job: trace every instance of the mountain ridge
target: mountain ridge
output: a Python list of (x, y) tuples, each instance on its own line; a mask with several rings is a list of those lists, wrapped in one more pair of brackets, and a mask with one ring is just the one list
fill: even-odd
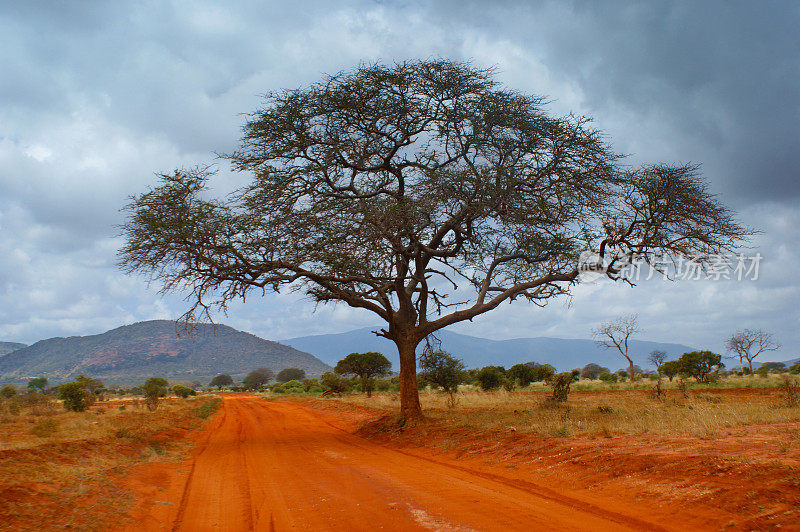
[(15, 342), (0, 342), (0, 357), (1, 357), (9, 353), (14, 351), (28, 346), (27, 344)]
[(175, 322), (167, 320), (151, 320), (126, 325), (95, 335), (49, 338), (12, 352), (0, 358), (0, 379), (17, 381), (37, 376), (44, 376), (53, 381), (63, 381), (84, 373), (112, 382), (126, 383), (133, 382), (155, 375), (171, 379), (198, 380), (203, 381), (219, 373), (229, 373), (237, 378), (258, 367), (267, 366), (277, 372), (286, 367), (298, 367), (305, 370), (311, 376), (330, 370), (329, 366), (312, 355), (281, 343), (263, 339), (250, 333), (239, 331), (226, 325), (197, 324), (191, 334), (181, 333)]
[[(468, 367), (481, 367), (487, 365), (502, 365), (508, 367), (514, 364), (532, 361), (551, 364), (561, 371), (583, 366), (592, 362), (608, 367), (612, 370), (627, 367), (627, 362), (618, 352), (601, 348), (593, 340), (540, 337), (493, 340), (453, 332), (444, 330), (438, 332), (443, 349), (462, 359)], [(395, 372), (400, 367), (396, 349), (388, 339), (371, 334), (378, 327), (367, 327), (336, 334), (313, 335), (280, 340), (286, 344), (311, 353), (331, 365), (351, 352), (358, 351), (377, 351), (383, 353), (392, 362)], [(658, 349), (666, 351), (669, 358), (674, 358), (685, 352), (696, 349), (687, 345), (634, 339), (631, 343), (631, 352), (634, 363), (644, 368), (650, 367), (647, 358), (651, 350)]]

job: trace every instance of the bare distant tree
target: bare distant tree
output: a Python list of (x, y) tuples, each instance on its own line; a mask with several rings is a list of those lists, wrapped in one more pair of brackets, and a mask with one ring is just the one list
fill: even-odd
[(602, 323), (598, 328), (592, 330), (592, 334), (599, 346), (609, 349), (617, 349), (629, 363), (629, 372), (631, 381), (634, 380), (636, 369), (633, 361), (629, 354), (629, 341), (631, 337), (641, 331), (638, 326), (638, 314), (630, 314), (628, 315), (620, 316), (611, 321)]
[(736, 332), (726, 339), (726, 348), (736, 356), (738, 356), (741, 365), (746, 360), (751, 373), (753, 372), (752, 362), (758, 355), (766, 351), (774, 351), (780, 349), (781, 345), (775, 341), (771, 333), (758, 329), (749, 329), (745, 328)]
[(122, 231), (126, 242), (119, 255), (124, 271), (145, 273), (161, 284), (164, 292), (185, 291), (191, 307), (183, 319), (212, 318), (212, 311), (225, 311), (230, 302), (270, 291), (299, 290), (318, 303), (339, 302), (375, 313), (387, 325), (375, 333), (395, 342), (400, 358), (401, 412), (405, 418), (421, 418), (416, 370), (416, 348), (427, 336), (449, 325), (472, 319), (516, 298), (542, 305), (555, 296), (566, 294), (579, 282), (581, 253), (591, 252), (599, 270), (611, 280), (622, 280), (622, 269), (639, 261), (656, 264), (655, 257), (690, 257), (701, 262), (719, 254), (736, 250), (750, 232), (736, 223), (732, 213), (709, 190), (696, 165), (625, 166), (585, 116), (554, 117), (547, 113), (544, 98), (523, 94), (500, 85), (491, 71), (448, 60), (422, 60), (390, 65), (365, 64), (303, 88), (268, 94), (262, 107), (247, 118), (240, 148), (228, 157), (235, 171), (252, 174), (250, 184), (226, 198), (212, 199), (206, 185), (212, 174), (207, 168), (180, 169), (160, 175), (160, 185), (132, 199)]
[(660, 367), (663, 364), (667, 357), (667, 353), (662, 350), (654, 350), (649, 353), (648, 361), (655, 367), (660, 377), (661, 372)]

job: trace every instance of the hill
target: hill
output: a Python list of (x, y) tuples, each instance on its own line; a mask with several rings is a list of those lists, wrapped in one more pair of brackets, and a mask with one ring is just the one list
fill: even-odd
[[(471, 368), (489, 365), (501, 365), (508, 367), (514, 364), (532, 361), (551, 364), (561, 371), (584, 366), (591, 361), (614, 370), (625, 367), (627, 363), (619, 353), (598, 347), (594, 341), (586, 339), (566, 339), (542, 337), (505, 340), (491, 340), (442, 330), (438, 332), (443, 348), (461, 358)], [(371, 333), (378, 328), (372, 327), (350, 331), (345, 333), (309, 336), (282, 340), (285, 344), (312, 353), (331, 366), (351, 352), (375, 351), (383, 353), (392, 363), (395, 370), (399, 369), (399, 360), (393, 342)], [(657, 349), (665, 351), (670, 358), (695, 349), (685, 345), (634, 340), (630, 348), (634, 362), (646, 370), (650, 365), (646, 359), (651, 351)]]
[(174, 321), (156, 320), (127, 325), (98, 335), (48, 339), (12, 352), (0, 358), (0, 381), (18, 381), (37, 376), (45, 376), (53, 382), (68, 380), (81, 373), (101, 378), (108, 383), (122, 384), (139, 382), (150, 376), (161, 376), (173, 380), (199, 380), (205, 383), (216, 374), (224, 372), (239, 378), (255, 368), (265, 366), (277, 371), (287, 367), (303, 368), (311, 377), (331, 369), (311, 354), (222, 325), (201, 325), (190, 335), (177, 328)]
[(1, 357), (9, 353), (22, 348), (27, 347), (27, 344), (12, 342), (0, 342), (0, 357)]

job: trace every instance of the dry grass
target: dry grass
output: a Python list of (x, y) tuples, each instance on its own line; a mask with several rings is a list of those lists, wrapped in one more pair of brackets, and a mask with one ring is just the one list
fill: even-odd
[[(485, 430), (494, 429), (536, 433), (547, 436), (634, 434), (674, 434), (708, 438), (724, 429), (742, 425), (765, 424), (800, 420), (800, 407), (786, 407), (778, 390), (753, 390), (742, 394), (719, 391), (690, 391), (688, 399), (678, 390), (670, 390), (663, 402), (655, 399), (648, 391), (617, 390), (601, 392), (573, 392), (566, 403), (556, 404), (547, 401), (548, 392), (493, 392), (465, 391), (458, 394), (458, 406), (452, 410), (447, 408), (445, 395), (430, 391), (421, 392), (421, 402), (427, 416), (446, 420), (451, 426)], [(353, 394), (338, 400), (396, 414), (400, 397), (396, 394), (378, 394), (369, 399), (364, 396)]]
[(118, 402), (98, 404), (86, 412), (66, 412), (57, 404), (42, 404), (22, 408), (18, 415), (6, 414), (0, 421), (0, 530), (32, 530), (66, 528), (85, 530), (104, 529), (122, 518), (131, 498), (116, 485), (125, 468), (144, 462), (180, 459), (189, 445), (179, 440), (180, 431), (199, 426), (202, 422), (195, 412), (214, 399), (199, 397), (195, 399), (163, 401), (161, 407), (155, 412)]

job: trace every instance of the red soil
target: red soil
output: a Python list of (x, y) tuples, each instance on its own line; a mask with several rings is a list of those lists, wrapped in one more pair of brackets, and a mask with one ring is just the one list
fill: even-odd
[[(362, 431), (369, 439), (350, 433), (357, 423), (347, 410), (339, 414), (320, 411), (289, 401), (269, 401), (245, 397), (226, 397), (216, 417), (195, 435), (198, 443), (189, 460), (177, 465), (150, 465), (139, 469), (130, 482), (143, 500), (127, 530), (550, 530), (661, 530), (718, 529), (729, 525), (743, 530), (794, 524), (797, 514), (789, 505), (800, 493), (792, 483), (768, 483), (778, 473), (763, 463), (731, 469), (718, 457), (740, 445), (733, 441), (720, 450), (713, 441), (703, 448), (686, 439), (684, 448), (672, 447), (683, 439), (624, 437), (596, 440), (538, 438), (530, 435), (481, 434), (465, 440), (460, 434), (457, 449), (442, 453), (434, 449), (450, 436), (447, 427), (429, 423), (400, 432), (387, 432), (393, 426), (383, 420)], [(731, 507), (744, 501), (747, 505), (740, 519)], [(756, 516), (755, 507), (767, 505), (768, 516)], [(354, 409), (359, 422), (369, 414)], [(758, 496), (747, 498), (751, 483)], [(614, 468), (603, 465), (613, 456)], [(753, 438), (746, 429), (738, 437)], [(764, 491), (756, 483), (769, 484)], [(768, 491), (773, 487), (789, 492)]]

